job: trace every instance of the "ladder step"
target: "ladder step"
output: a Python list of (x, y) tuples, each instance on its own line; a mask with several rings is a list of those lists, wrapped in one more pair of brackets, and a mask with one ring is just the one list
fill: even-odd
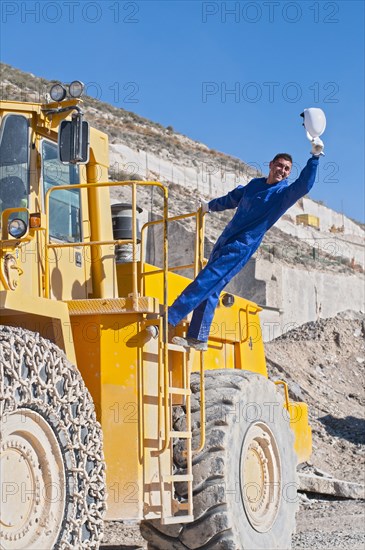
[(195, 516), (191, 515), (182, 515), (180, 516), (175, 516), (164, 518), (161, 519), (161, 523), (164, 525), (171, 524), (184, 523), (188, 523), (193, 521)]
[(177, 509), (180, 510), (189, 510), (191, 506), (189, 502), (182, 502), (177, 504), (176, 505)]
[(186, 348), (180, 345), (175, 344), (171, 343), (167, 343), (167, 346), (168, 350), (173, 351), (175, 351), (183, 353), (187, 353), (188, 351)]
[(187, 388), (169, 387), (169, 392), (170, 394), (181, 395), (191, 395), (191, 390)]
[(171, 431), (169, 435), (171, 439), (172, 438), (178, 438), (191, 439), (192, 436), (190, 431)]
[(181, 474), (179, 475), (167, 475), (163, 476), (163, 483), (172, 482), (176, 482), (193, 481), (193, 475), (191, 474)]

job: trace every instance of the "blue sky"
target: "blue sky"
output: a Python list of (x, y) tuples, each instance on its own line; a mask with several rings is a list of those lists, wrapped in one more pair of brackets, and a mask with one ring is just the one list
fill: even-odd
[(1, 1), (1, 60), (35, 75), (67, 82), (77, 78), (86, 83), (89, 94), (175, 129), (214, 148), (258, 166), (265, 172), (268, 163), (276, 152), (289, 151), (300, 169), (306, 161), (310, 148), (298, 115), (307, 107), (321, 107), (327, 115), (327, 129), (323, 136), (326, 155), (321, 161), (318, 180), (311, 193), (312, 197), (360, 221), (364, 221), (364, 7), (363, 1), (225, 1), (130, 1), (108, 0), (98, 2), (77, 0), (59, 1)]

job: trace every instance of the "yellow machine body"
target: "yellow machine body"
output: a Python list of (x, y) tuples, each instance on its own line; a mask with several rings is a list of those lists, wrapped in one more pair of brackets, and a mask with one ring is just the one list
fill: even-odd
[[(145, 327), (157, 320), (163, 332), (162, 314), (190, 281), (177, 273), (150, 265), (133, 255), (133, 262), (116, 264), (114, 250), (117, 243), (113, 236), (109, 191), (111, 186), (126, 185), (126, 182), (108, 182), (108, 141), (106, 135), (96, 129), (90, 128), (90, 158), (88, 163), (79, 167), (77, 183), (66, 180), (72, 168), (64, 168), (55, 156), (59, 123), (70, 115), (66, 112), (48, 113), (58, 104), (42, 105), (29, 103), (1, 102), (1, 124), (9, 116), (25, 117), (28, 130), (28, 162), (23, 168), (28, 172), (28, 200), (16, 209), (2, 208), (2, 245), (0, 253), (0, 312), (2, 324), (23, 327), (36, 332), (55, 342), (78, 368), (93, 398), (103, 433), (107, 471), (108, 519), (160, 517), (160, 509), (171, 496), (171, 453), (164, 445), (169, 437), (163, 419), (168, 388), (177, 388), (173, 403), (182, 402), (186, 393), (186, 370), (204, 373), (204, 369), (243, 369), (267, 376), (264, 348), (259, 321), (260, 308), (254, 303), (235, 296), (233, 307), (225, 307), (221, 301), (214, 317), (208, 350), (203, 357), (196, 351), (185, 354), (173, 347), (168, 350), (168, 366), (162, 367), (165, 350), (160, 339), (149, 338)], [(66, 194), (78, 190), (81, 216), (80, 238), (63, 238), (52, 233), (54, 219), (66, 202), (51, 202), (54, 194), (61, 193), (72, 212), (74, 197)], [(287, 397), (285, 406), (289, 413), (299, 463), (311, 454), (311, 438), (306, 404), (291, 403)], [(27, 216), (29, 228), (23, 237), (15, 238), (8, 234), (8, 222), (14, 211)], [(167, 205), (167, 190), (160, 184), (152, 182), (132, 182), (135, 212), (135, 193), (138, 185), (156, 185), (165, 197), (164, 224), (168, 224)], [(77, 105), (77, 99), (62, 103), (63, 107)], [(136, 249), (136, 234), (131, 236), (134, 253)], [(33, 214), (37, 214), (39, 223), (33, 227)], [(184, 334), (184, 322), (178, 330)], [(0, 180), (9, 176), (0, 173)]]

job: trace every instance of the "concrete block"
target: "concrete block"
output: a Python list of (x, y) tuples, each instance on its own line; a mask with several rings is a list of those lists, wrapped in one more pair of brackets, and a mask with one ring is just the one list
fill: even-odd
[(365, 499), (365, 487), (364, 485), (348, 481), (322, 477), (311, 474), (303, 474), (299, 474), (299, 491), (309, 492), (335, 496), (342, 498), (353, 499)]

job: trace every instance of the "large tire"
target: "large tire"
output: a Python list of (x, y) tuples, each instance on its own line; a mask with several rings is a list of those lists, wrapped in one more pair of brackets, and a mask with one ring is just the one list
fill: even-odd
[(79, 372), (67, 359), (59, 348), (38, 334), (24, 329), (0, 326), (0, 402), (1, 424), (1, 496), (0, 547), (5, 550), (22, 549), (46, 550), (55, 549), (98, 549), (101, 540), (105, 507), (105, 464), (103, 458), (101, 428), (96, 419), (93, 403)]
[[(142, 534), (149, 543), (148, 548), (162, 550), (174, 549), (179, 550), (193, 549), (258, 550), (290, 549), (291, 545), (291, 536), (295, 528), (295, 516), (297, 508), (297, 492), (296, 457), (293, 446), (294, 440), (282, 398), (275, 385), (260, 375), (240, 370), (217, 370), (205, 372), (206, 400), (206, 444), (203, 451), (193, 458), (194, 521), (186, 524), (163, 525), (157, 520), (143, 522), (141, 526)], [(193, 448), (199, 446), (200, 417), (199, 404), (200, 390), (199, 377), (192, 375), (192, 408)], [(186, 443), (179, 439), (174, 446), (174, 460), (177, 473), (185, 473), (186, 463), (182, 453)], [(185, 415), (181, 408), (175, 415), (174, 429), (184, 430)], [(187, 483), (175, 483), (176, 498), (183, 500), (187, 494)]]

